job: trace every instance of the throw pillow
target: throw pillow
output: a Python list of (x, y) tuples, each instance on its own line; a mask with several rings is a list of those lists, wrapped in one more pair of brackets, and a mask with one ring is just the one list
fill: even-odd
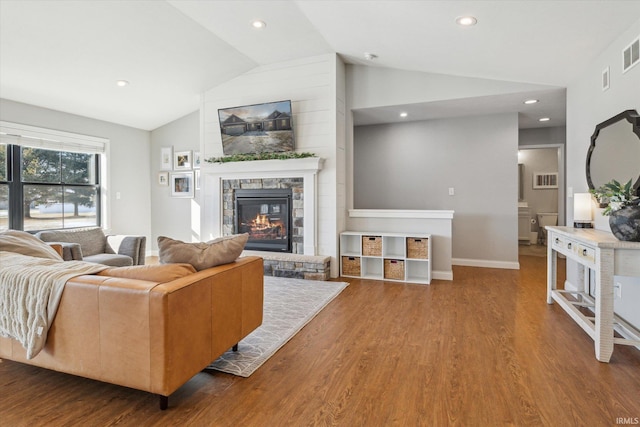
[(245, 234), (234, 235), (221, 237), (207, 242), (191, 243), (187, 243), (162, 236), (158, 236), (159, 259), (162, 264), (175, 263), (186, 263), (190, 264), (198, 271), (219, 265), (233, 262), (241, 255), (249, 236), (246, 232)]
[(98, 273), (98, 275), (103, 276), (143, 280), (160, 283), (168, 282), (188, 275), (196, 272), (193, 266), (189, 264), (181, 263), (183, 264), (153, 265), (144, 265), (121, 267), (112, 267)]
[(0, 233), (0, 251), (6, 251), (34, 257), (58, 260), (62, 260), (62, 257), (49, 245), (38, 238), (27, 232), (16, 230), (7, 230), (7, 231)]

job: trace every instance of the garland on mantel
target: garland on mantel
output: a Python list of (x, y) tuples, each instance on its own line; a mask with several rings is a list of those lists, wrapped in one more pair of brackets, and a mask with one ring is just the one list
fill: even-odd
[(266, 152), (264, 153), (237, 154), (221, 157), (212, 157), (204, 160), (208, 163), (223, 163), (247, 161), (264, 160), (279, 160), (296, 159), (313, 157), (317, 157), (314, 153), (302, 152), (303, 153), (293, 152)]

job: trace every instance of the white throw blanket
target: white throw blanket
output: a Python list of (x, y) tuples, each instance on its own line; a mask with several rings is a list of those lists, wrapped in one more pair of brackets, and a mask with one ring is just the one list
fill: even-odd
[(17, 339), (27, 350), (27, 359), (31, 359), (39, 353), (45, 344), (49, 328), (55, 316), (66, 282), (73, 277), (86, 274), (94, 274), (107, 268), (109, 266), (79, 261), (63, 261), (33, 257), (5, 251), (0, 251), (0, 336)]

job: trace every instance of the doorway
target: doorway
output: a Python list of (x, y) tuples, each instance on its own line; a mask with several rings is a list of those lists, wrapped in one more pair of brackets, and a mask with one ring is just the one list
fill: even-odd
[[(518, 225), (519, 251), (521, 255), (527, 255), (546, 256), (546, 234), (539, 224), (540, 219), (538, 214), (550, 214), (557, 213), (557, 225), (564, 225), (565, 219), (565, 176), (564, 145), (560, 144), (520, 145), (518, 152), (519, 186), (520, 190), (518, 204), (519, 218)], [(554, 218), (548, 215), (544, 218)]]

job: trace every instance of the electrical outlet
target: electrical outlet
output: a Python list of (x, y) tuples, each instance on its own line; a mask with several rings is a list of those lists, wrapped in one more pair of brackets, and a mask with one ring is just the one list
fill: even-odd
[(451, 196), (454, 196), (455, 195), (455, 191), (453, 187), (450, 187), (448, 190), (448, 194)]
[(121, 199), (121, 194), (120, 192), (116, 192), (116, 199), (119, 200)]

